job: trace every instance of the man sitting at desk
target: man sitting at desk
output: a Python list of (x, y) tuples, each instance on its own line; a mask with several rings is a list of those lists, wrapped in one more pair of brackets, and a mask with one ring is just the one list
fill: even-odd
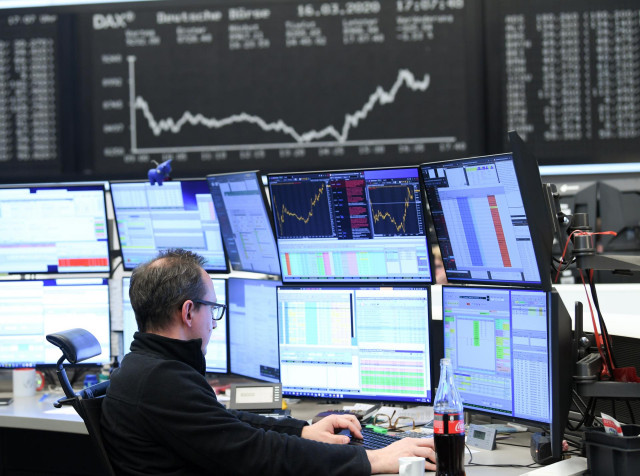
[[(406, 438), (380, 450), (366, 450), (361, 447), (347, 445), (348, 437), (334, 433), (347, 427), (355, 437), (361, 437), (359, 422), (353, 415), (332, 415), (310, 426), (297, 419), (274, 419), (239, 411), (226, 410), (217, 400), (214, 392), (205, 378), (205, 352), (217, 319), (225, 309), (218, 305), (211, 279), (202, 267), (205, 259), (193, 253), (178, 249), (164, 252), (149, 262), (139, 266), (132, 273), (129, 291), (139, 330), (134, 336), (130, 353), (125, 356), (119, 369), (113, 372), (110, 386), (103, 404), (102, 429), (107, 451), (118, 475), (290, 475), (356, 475), (398, 471), (398, 458), (404, 456), (421, 456), (435, 461), (432, 439)], [(436, 469), (429, 461), (428, 469)]]

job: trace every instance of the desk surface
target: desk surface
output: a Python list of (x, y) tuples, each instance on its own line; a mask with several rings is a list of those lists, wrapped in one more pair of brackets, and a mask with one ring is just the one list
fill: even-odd
[[(33, 397), (16, 397), (11, 405), (0, 407), (0, 427), (41, 430), (66, 433), (87, 434), (86, 427), (81, 419), (71, 408), (55, 409), (52, 403), (62, 395), (52, 394), (43, 399), (43, 394), (39, 393)], [(517, 433), (512, 436), (499, 442), (497, 449), (493, 451), (477, 450), (473, 448), (473, 463), (482, 464), (503, 464), (526, 465), (533, 463), (528, 449), (530, 433)], [(535, 468), (521, 468), (476, 466), (471, 465), (466, 467), (467, 476), (500, 475), (510, 476), (525, 474)], [(335, 405), (321, 404), (309, 401), (303, 401), (291, 404), (292, 417), (309, 420), (318, 412), (337, 407)], [(465, 461), (469, 462), (469, 455), (467, 451)]]
[[(530, 433), (515, 433), (506, 439), (500, 440), (496, 450), (492, 451), (481, 450), (470, 447), (473, 452), (473, 463), (480, 464), (503, 464), (528, 465), (533, 463), (529, 449)], [(336, 405), (322, 404), (311, 401), (300, 401), (290, 406), (292, 416), (300, 419), (309, 420), (319, 412), (339, 408), (344, 402)], [(467, 476), (501, 475), (508, 476), (522, 475), (536, 468), (519, 468), (476, 466), (472, 465), (465, 468)], [(465, 462), (469, 461), (470, 456), (467, 450), (465, 457)]]
[(0, 427), (9, 428), (28, 429), (81, 434), (88, 434), (84, 422), (71, 407), (65, 407), (61, 409), (55, 409), (52, 404), (63, 394), (50, 394), (44, 398), (45, 394), (38, 392), (34, 397), (15, 397), (13, 402), (9, 405), (0, 407)]

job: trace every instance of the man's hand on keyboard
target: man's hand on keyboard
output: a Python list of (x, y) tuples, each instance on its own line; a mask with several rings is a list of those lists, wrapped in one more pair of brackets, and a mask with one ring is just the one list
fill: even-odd
[(415, 456), (426, 458), (426, 469), (432, 471), (436, 469), (435, 463), (436, 459), (433, 438), (404, 438), (382, 449), (374, 450), (367, 450), (367, 454), (372, 468), (372, 474), (381, 473), (399, 473), (399, 464), (398, 460), (400, 457)]
[(308, 439), (327, 443), (338, 444), (348, 444), (350, 440), (348, 436), (337, 434), (340, 430), (348, 429), (354, 438), (362, 438), (361, 429), (361, 425), (355, 416), (350, 414), (333, 414), (325, 417), (312, 425), (303, 427), (301, 437)]

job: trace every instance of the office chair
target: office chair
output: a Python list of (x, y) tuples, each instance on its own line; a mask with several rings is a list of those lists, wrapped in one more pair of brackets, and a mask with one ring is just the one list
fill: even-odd
[(116, 476), (109, 460), (103, 441), (100, 424), (103, 398), (109, 385), (109, 381), (103, 382), (84, 389), (78, 393), (75, 393), (70, 383), (63, 365), (64, 359), (68, 360), (73, 365), (100, 354), (102, 350), (98, 341), (90, 332), (79, 328), (75, 328), (64, 331), (47, 335), (45, 339), (61, 349), (63, 354), (56, 364), (56, 372), (65, 396), (54, 403), (55, 408), (60, 408), (64, 405), (71, 405), (84, 421), (91, 439), (95, 445), (108, 476)]

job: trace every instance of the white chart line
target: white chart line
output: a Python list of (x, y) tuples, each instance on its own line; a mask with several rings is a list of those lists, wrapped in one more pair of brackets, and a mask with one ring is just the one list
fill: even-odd
[[(351, 130), (359, 125), (377, 105), (393, 103), (400, 88), (404, 85), (412, 91), (426, 91), (430, 83), (430, 77), (427, 73), (422, 80), (417, 80), (411, 71), (404, 69), (399, 70), (397, 78), (390, 90), (386, 91), (379, 85), (361, 109), (352, 114), (346, 114), (344, 124), (339, 132), (332, 124), (320, 130), (312, 130), (300, 133), (280, 119), (273, 122), (267, 122), (263, 118), (244, 112), (220, 119), (207, 117), (187, 111), (176, 121), (172, 118), (156, 119), (143, 96), (136, 96), (135, 87), (135, 56), (128, 56), (129, 72), (131, 139), (132, 153), (181, 152), (294, 148), (305, 147), (319, 147), (342, 146), (442, 143), (455, 142), (455, 137), (444, 137), (401, 139), (348, 141), (348, 137)], [(296, 142), (257, 144), (250, 145), (198, 146), (146, 148), (137, 148), (137, 129), (136, 116), (137, 110), (141, 110), (153, 134), (158, 136), (165, 132), (179, 133), (184, 125), (201, 125), (213, 129), (219, 129), (233, 124), (244, 123), (254, 124), (267, 132), (277, 132), (289, 135)], [(332, 136), (334, 141), (315, 142)]]

